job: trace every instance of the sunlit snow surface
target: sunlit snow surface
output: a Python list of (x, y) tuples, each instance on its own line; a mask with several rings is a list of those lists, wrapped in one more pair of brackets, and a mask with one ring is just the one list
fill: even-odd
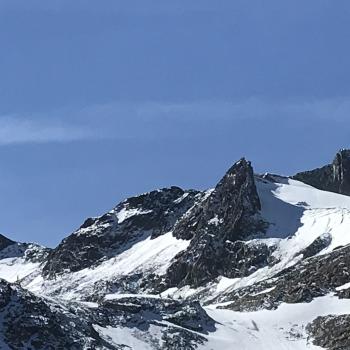
[(164, 274), (172, 258), (179, 252), (187, 248), (190, 242), (173, 237), (171, 231), (154, 239), (149, 237), (144, 240), (133, 245), (131, 248), (93, 268), (88, 268), (72, 273), (65, 274), (56, 280), (44, 280), (40, 275), (33, 280), (25, 287), (33, 292), (46, 294), (56, 290), (61, 290), (61, 298), (68, 299), (79, 299), (97, 282), (140, 272)]
[(37, 272), (40, 267), (39, 263), (26, 262), (24, 258), (10, 258), (6, 259), (2, 259), (0, 262), (0, 277), (10, 282), (15, 282), (33, 273)]
[[(257, 176), (256, 183), (262, 206), (261, 213), (264, 219), (270, 223), (266, 236), (248, 241), (249, 244), (265, 243), (276, 247), (273, 255), (280, 260), (276, 265), (259, 269), (248, 277), (231, 279), (221, 276), (209, 286), (210, 293), (204, 301), (213, 299), (218, 295), (243, 287), (273, 276), (284, 269), (297, 263), (302, 259), (300, 252), (322, 235), (327, 234), (331, 239), (331, 244), (318, 254), (325, 254), (340, 246), (350, 244), (350, 197), (319, 190), (300, 182), (276, 176), (274, 183)], [(217, 321), (217, 331), (206, 336), (209, 341), (199, 348), (205, 350), (215, 349), (264, 350), (287, 350), (320, 349), (308, 343), (304, 326), (318, 316), (332, 314), (350, 314), (350, 300), (340, 299), (330, 294), (324, 297), (318, 298), (307, 304), (281, 304), (277, 310), (269, 311), (265, 310), (254, 312), (239, 312), (217, 309), (215, 304), (204, 307), (208, 314)], [(40, 295), (51, 295), (56, 292), (63, 299), (84, 301), (85, 295), (98, 281), (106, 281), (138, 272), (163, 274), (176, 254), (188, 247), (189, 241), (177, 239), (169, 232), (154, 239), (148, 237), (134, 245), (117, 256), (103, 262), (97, 266), (72, 273), (67, 273), (54, 280), (46, 280), (41, 276), (39, 264), (27, 262), (22, 256), (0, 260), (0, 277), (12, 282), (27, 276), (21, 285)], [(122, 343), (135, 349), (150, 349), (148, 341), (134, 330), (119, 328), (103, 328), (96, 325), (95, 328), (103, 338), (108, 339), (116, 344)], [(188, 286), (180, 289), (173, 287), (161, 295), (184, 298), (198, 294), (202, 289), (192, 289)], [(121, 222), (131, 215), (143, 215), (142, 211), (121, 212), (117, 220)], [(109, 301), (126, 295), (110, 294), (105, 297)], [(148, 330), (155, 335), (160, 331), (155, 328)], [(143, 295), (150, 298), (158, 298), (159, 296)], [(349, 283), (337, 289), (347, 288)], [(214, 217), (212, 224), (217, 224)]]
[(314, 299), (311, 303), (289, 304), (283, 304), (276, 310), (263, 310), (255, 312), (236, 312), (228, 310), (216, 309), (214, 305), (205, 308), (208, 314), (217, 321), (217, 331), (208, 337), (209, 342), (198, 349), (228, 349), (251, 350), (259, 349), (264, 350), (289, 350), (322, 349), (319, 347), (315, 346), (308, 342), (305, 330), (305, 326), (317, 317), (331, 314), (335, 315), (350, 314), (350, 300), (346, 299), (339, 299), (331, 294), (324, 297)]

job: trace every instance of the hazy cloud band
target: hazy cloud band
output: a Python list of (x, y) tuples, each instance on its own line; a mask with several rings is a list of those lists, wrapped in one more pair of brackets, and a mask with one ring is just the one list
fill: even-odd
[(199, 123), (211, 122), (209, 125), (231, 123), (237, 121), (272, 120), (281, 121), (306, 120), (347, 122), (350, 114), (350, 99), (346, 98), (329, 99), (309, 101), (271, 101), (253, 98), (240, 101), (229, 102), (225, 101), (200, 101), (185, 103), (160, 103), (156, 102), (140, 103), (125, 103), (119, 102), (101, 105), (88, 106), (78, 110), (62, 110), (44, 115), (33, 115), (28, 117), (16, 116), (8, 116), (0, 117), (0, 145), (5, 145), (29, 143), (66, 142), (101, 139), (146, 138), (179, 132), (180, 128), (186, 125), (194, 128)]

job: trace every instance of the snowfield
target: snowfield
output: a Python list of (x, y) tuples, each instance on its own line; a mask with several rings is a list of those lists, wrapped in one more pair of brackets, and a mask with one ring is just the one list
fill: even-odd
[[(40, 275), (27, 284), (26, 288), (35, 293), (44, 294), (49, 294), (59, 289), (61, 298), (69, 300), (79, 300), (83, 298), (85, 292), (91, 290), (95, 283), (99, 281), (107, 281), (119, 277), (139, 272), (148, 273), (164, 273), (169, 265), (171, 259), (179, 252), (187, 248), (190, 242), (183, 240), (174, 238), (170, 232), (153, 239), (149, 237), (133, 245), (131, 248), (93, 268), (87, 268), (77, 272), (64, 274), (60, 279), (54, 280), (46, 280)], [(0, 267), (0, 277), (2, 272)]]
[(324, 297), (317, 298), (310, 303), (290, 304), (283, 304), (276, 310), (263, 310), (255, 312), (238, 312), (217, 309), (215, 305), (206, 307), (207, 313), (218, 322), (217, 330), (213, 335), (208, 337), (209, 341), (202, 349), (228, 349), (251, 350), (255, 349), (268, 350), (290, 350), (321, 349), (320, 347), (313, 345), (309, 342), (305, 333), (305, 326), (318, 316), (350, 314), (350, 300), (346, 299), (339, 299), (330, 294)]

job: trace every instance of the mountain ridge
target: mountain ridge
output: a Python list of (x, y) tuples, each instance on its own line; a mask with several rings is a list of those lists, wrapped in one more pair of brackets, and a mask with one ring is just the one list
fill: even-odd
[[(243, 349), (252, 350), (259, 346), (263, 349), (323, 349), (337, 350), (350, 348), (350, 342), (341, 337), (340, 329), (347, 334), (350, 311), (350, 237), (348, 230), (350, 223), (350, 199), (347, 188), (350, 178), (350, 151), (340, 150), (331, 165), (287, 177), (271, 174), (255, 175), (251, 163), (243, 158), (232, 166), (214, 188), (206, 191), (186, 190), (173, 186), (125, 199), (109, 212), (95, 218), (89, 218), (74, 232), (53, 249), (27, 243), (18, 243), (0, 236), (0, 309), (2, 328), (0, 343), (4, 349), (66, 349), (204, 349), (221, 349), (235, 344)], [(9, 325), (15, 322), (18, 330), (17, 338)], [(339, 332), (332, 335), (333, 324), (338, 326)], [(317, 311), (317, 306), (323, 305), (324, 312)], [(289, 316), (284, 315), (282, 310), (289, 310)]]

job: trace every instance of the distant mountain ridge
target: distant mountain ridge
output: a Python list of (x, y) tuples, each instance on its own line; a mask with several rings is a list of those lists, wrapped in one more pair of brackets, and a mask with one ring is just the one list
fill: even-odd
[(292, 177), (292, 178), (303, 182), (322, 190), (329, 191), (346, 195), (350, 195), (350, 150), (342, 149), (336, 155), (332, 163), (316, 169), (309, 171), (298, 173)]
[(256, 175), (250, 162), (243, 158), (232, 166), (214, 188), (206, 191), (186, 190), (173, 186), (126, 199), (102, 216), (88, 219), (53, 250), (30, 243), (18, 243), (0, 235), (0, 349), (149, 349), (210, 350), (236, 348), (249, 350), (261, 349), (350, 349), (350, 195), (350, 150), (339, 150), (332, 164), (288, 177), (270, 174)]

